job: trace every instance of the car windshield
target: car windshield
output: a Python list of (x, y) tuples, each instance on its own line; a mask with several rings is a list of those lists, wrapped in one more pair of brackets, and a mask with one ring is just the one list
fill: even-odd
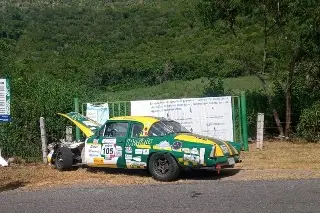
[(190, 131), (188, 130), (179, 123), (175, 121), (171, 121), (159, 121), (154, 123), (151, 127), (148, 134), (150, 136), (163, 136), (174, 133), (190, 133)]

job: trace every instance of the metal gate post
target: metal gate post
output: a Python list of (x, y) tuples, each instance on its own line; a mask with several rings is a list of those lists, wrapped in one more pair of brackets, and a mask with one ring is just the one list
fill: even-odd
[(244, 151), (249, 151), (248, 140), (248, 132), (247, 115), (246, 100), (246, 96), (244, 91), (242, 91), (241, 94), (240, 98), (241, 100), (241, 111), (242, 133), (244, 149)]
[(237, 140), (236, 133), (236, 124), (235, 105), (234, 107), (235, 102), (235, 100), (234, 102), (235, 97), (231, 97), (232, 105), (232, 112), (233, 128), (233, 141), (236, 141)]
[[(74, 98), (75, 108), (75, 112), (78, 112), (79, 114), (79, 99), (78, 98)], [(76, 127), (76, 141), (79, 141), (80, 139), (80, 131), (79, 127)]]

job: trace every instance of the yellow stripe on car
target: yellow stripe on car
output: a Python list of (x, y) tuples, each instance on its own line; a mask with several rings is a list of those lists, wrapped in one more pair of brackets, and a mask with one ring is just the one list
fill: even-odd
[(151, 146), (149, 145), (137, 145), (136, 147), (140, 149), (151, 149)]
[(185, 141), (192, 143), (198, 143), (212, 145), (213, 143), (212, 141), (208, 140), (201, 139), (191, 135), (185, 135), (181, 134), (183, 135), (177, 135), (174, 139), (178, 140)]
[(216, 149), (216, 156), (224, 156), (224, 154), (222, 150), (218, 144), (213, 141), (205, 139), (201, 139), (191, 135), (183, 135), (183, 134), (175, 137), (174, 139), (182, 141), (185, 141), (191, 143), (204, 144), (211, 145), (215, 145)]

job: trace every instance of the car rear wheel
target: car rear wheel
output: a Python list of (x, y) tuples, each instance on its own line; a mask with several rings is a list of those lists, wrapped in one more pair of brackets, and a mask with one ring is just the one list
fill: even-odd
[(55, 161), (55, 165), (56, 169), (61, 171), (66, 170), (68, 170), (72, 168), (73, 160), (73, 155), (72, 150), (66, 147), (61, 147), (57, 149), (57, 151)]
[(155, 153), (150, 157), (149, 162), (149, 170), (152, 175), (156, 180), (163, 181), (172, 181), (176, 179), (179, 175), (180, 171), (180, 169), (177, 163), (173, 157), (169, 154), (159, 153)]

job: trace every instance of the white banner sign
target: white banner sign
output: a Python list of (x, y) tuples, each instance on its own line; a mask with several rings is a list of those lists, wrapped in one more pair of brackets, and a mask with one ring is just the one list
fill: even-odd
[(109, 119), (109, 110), (108, 103), (98, 104), (95, 105), (90, 103), (87, 103), (86, 116), (91, 119), (97, 122), (102, 125), (103, 124)]
[(11, 121), (10, 112), (10, 87), (8, 79), (0, 79), (0, 122), (9, 122)]
[(192, 98), (182, 99), (151, 100), (135, 101), (131, 101), (131, 115), (136, 116), (152, 116), (169, 118), (175, 120), (194, 133), (205, 136), (214, 137), (219, 139), (233, 141), (233, 132), (232, 109), (231, 96), (226, 96), (224, 97)]

